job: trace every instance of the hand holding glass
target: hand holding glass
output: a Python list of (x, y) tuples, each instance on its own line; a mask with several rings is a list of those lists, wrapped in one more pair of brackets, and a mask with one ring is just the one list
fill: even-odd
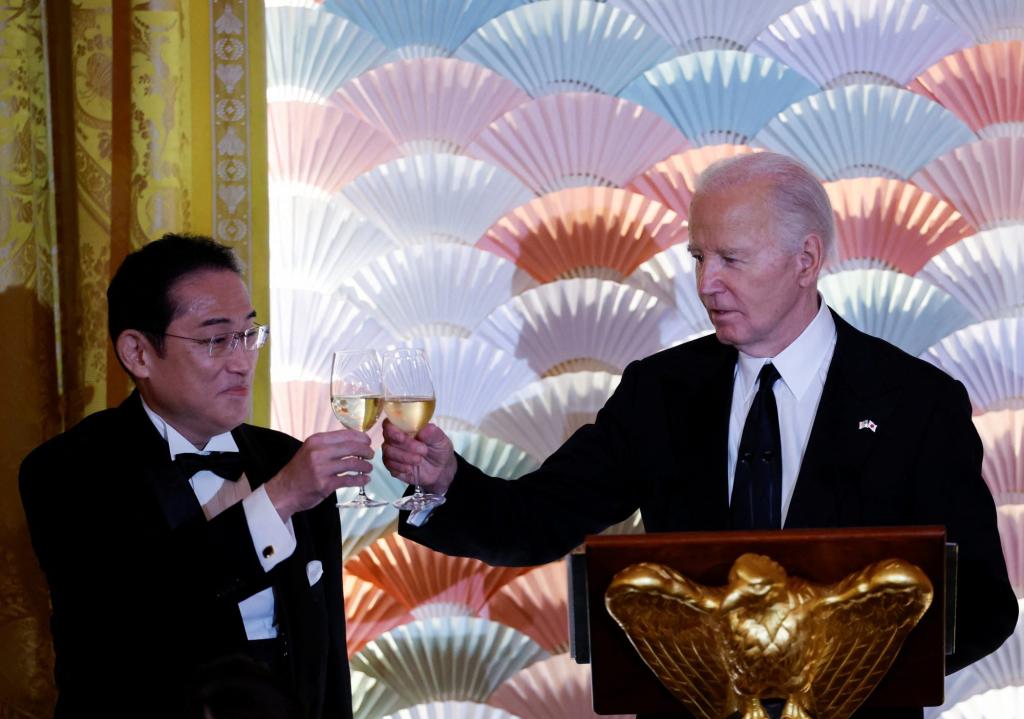
[[(380, 361), (374, 350), (347, 350), (334, 352), (331, 379), (331, 406), (336, 418), (347, 428), (365, 432), (375, 424), (380, 413), (383, 396)], [(364, 487), (360, 485), (358, 495), (355, 499), (339, 503), (340, 508), (367, 508), (385, 506), (387, 502), (374, 499), (366, 494)]]

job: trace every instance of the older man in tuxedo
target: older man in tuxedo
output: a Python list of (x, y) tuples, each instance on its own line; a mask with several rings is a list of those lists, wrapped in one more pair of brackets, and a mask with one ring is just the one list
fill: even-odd
[(366, 483), (372, 451), (366, 434), (344, 430), (315, 435), (303, 443), (281, 433), (245, 424), (258, 351), (269, 331), (258, 323), (236, 259), (229, 249), (201, 236), (169, 235), (126, 257), (108, 288), (109, 330), (116, 354), (138, 389), (118, 407), (97, 413), (33, 451), (21, 464), (20, 487), (34, 547), (51, 589), (58, 697), (56, 716), (182, 716), (202, 666), (226, 656), (244, 654), (265, 665), (282, 690), (296, 697), (305, 717), (351, 716), (341, 577), (341, 536), (333, 490), (340, 486)]
[[(593, 423), (582, 427), (536, 471), (512, 483), (487, 476), (455, 454), (446, 435), (432, 424), (412, 439), (385, 423), (384, 461), (393, 474), (447, 496), (443, 506), (401, 521), (401, 534), (446, 553), (473, 556), (495, 564), (529, 565), (555, 560), (579, 544), (586, 534), (598, 532), (640, 509), (648, 532), (672, 531), (940, 524), (960, 547), (958, 650), (946, 663), (950, 672), (996, 649), (1012, 630), (1018, 613), (1000, 548), (993, 501), (980, 475), (982, 451), (965, 388), (940, 370), (850, 326), (824, 304), (816, 284), (834, 238), (833, 215), (825, 189), (801, 163), (774, 153), (756, 153), (718, 162), (701, 175), (691, 204), (689, 250), (695, 261), (697, 288), (716, 332), (633, 363)], [(921, 716), (917, 709), (884, 716)]]

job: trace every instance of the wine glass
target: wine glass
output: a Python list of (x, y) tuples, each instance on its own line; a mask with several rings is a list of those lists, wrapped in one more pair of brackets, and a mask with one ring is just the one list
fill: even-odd
[[(334, 352), (333, 356), (330, 393), (332, 410), (335, 416), (345, 427), (365, 432), (375, 424), (380, 413), (383, 396), (380, 361), (375, 350), (346, 350)], [(360, 485), (357, 497), (337, 504), (343, 508), (368, 508), (384, 506), (389, 503), (369, 497)]]
[[(403, 348), (384, 352), (382, 370), (384, 389), (384, 411), (392, 423), (412, 437), (430, 421), (435, 407), (435, 394), (425, 353), (420, 349)], [(424, 492), (417, 482), (413, 494), (396, 500), (393, 504), (401, 510), (418, 511), (432, 508), (444, 504), (444, 496)]]

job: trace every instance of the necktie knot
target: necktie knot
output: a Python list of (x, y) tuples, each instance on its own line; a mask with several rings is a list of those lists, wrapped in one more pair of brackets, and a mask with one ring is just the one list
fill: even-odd
[(242, 476), (243, 468), (240, 453), (236, 452), (212, 452), (207, 454), (189, 453), (180, 453), (175, 456), (174, 463), (179, 468), (188, 479), (200, 471), (210, 471), (227, 480), (236, 481)]
[(779, 372), (771, 362), (763, 364), (758, 376), (759, 384), (759, 391), (763, 391), (770, 390), (776, 381), (781, 379)]

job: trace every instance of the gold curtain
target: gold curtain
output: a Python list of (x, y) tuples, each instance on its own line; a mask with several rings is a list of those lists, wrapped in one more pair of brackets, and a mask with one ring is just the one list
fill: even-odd
[[(48, 635), (49, 597), (30, 546), (17, 489), (17, 468), (27, 451), (90, 413), (117, 403), (129, 392), (129, 382), (113, 357), (106, 334), (105, 289), (113, 270), (127, 253), (168, 231), (199, 231), (232, 245), (242, 260), (259, 314), (267, 318), (265, 85), (262, 4), (236, 0), (0, 0), (0, 338), (0, 562), (0, 717), (40, 717), (52, 714), (52, 652)], [(254, 419), (265, 422), (268, 412), (268, 371), (264, 361), (258, 371)]]

